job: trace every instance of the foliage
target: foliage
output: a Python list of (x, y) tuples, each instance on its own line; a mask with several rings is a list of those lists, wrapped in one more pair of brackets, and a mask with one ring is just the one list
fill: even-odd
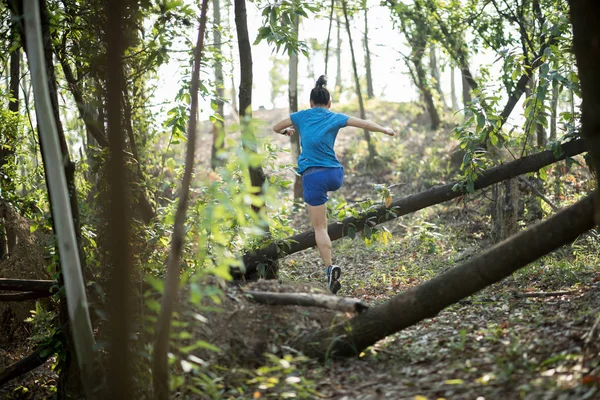
[(253, 395), (253, 399), (263, 398), (263, 393), (265, 398), (270, 398), (285, 399), (290, 398), (311, 399), (318, 395), (315, 389), (315, 382), (307, 379), (298, 373), (296, 364), (308, 360), (303, 357), (294, 357), (290, 355), (286, 355), (281, 358), (271, 354), (265, 354), (268, 360), (267, 364), (256, 369), (253, 373), (254, 377), (248, 381), (249, 386), (257, 388)]
[(302, 41), (300, 41), (294, 27), (299, 17), (309, 18), (308, 13), (316, 13), (321, 9), (321, 5), (318, 3), (313, 4), (296, 0), (284, 0), (273, 4), (269, 2), (263, 6), (262, 17), (263, 15), (263, 26), (259, 29), (254, 45), (266, 40), (269, 44), (274, 45), (277, 52), (283, 47), (283, 50), (289, 54), (301, 52), (308, 57), (308, 46)]

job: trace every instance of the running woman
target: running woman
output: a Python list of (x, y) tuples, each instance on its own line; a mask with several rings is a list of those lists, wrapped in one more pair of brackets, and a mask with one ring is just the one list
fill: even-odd
[(322, 260), (326, 269), (327, 286), (334, 295), (340, 290), (341, 268), (332, 262), (332, 245), (327, 229), (326, 203), (328, 199), (327, 192), (338, 190), (342, 185), (344, 178), (344, 169), (335, 154), (334, 149), (335, 140), (340, 129), (347, 126), (360, 128), (375, 132), (381, 132), (392, 137), (396, 133), (390, 128), (385, 128), (373, 122), (348, 116), (330, 111), (331, 103), (331, 97), (326, 85), (326, 78), (323, 74), (318, 79), (310, 95), (310, 108), (291, 114), (289, 118), (284, 119), (273, 126), (273, 130), (278, 133), (291, 136), (296, 130), (300, 136), (301, 152), (298, 158), (298, 173), (302, 176), (303, 190), (303, 197), (308, 206), (308, 212), (311, 224), (314, 229), (316, 243)]

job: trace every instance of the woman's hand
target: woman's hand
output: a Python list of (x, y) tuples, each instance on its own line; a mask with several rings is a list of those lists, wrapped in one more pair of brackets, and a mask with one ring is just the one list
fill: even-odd
[(291, 136), (295, 133), (295, 131), (293, 127), (287, 127), (289, 128), (285, 128), (281, 133), (282, 135)]
[(394, 136), (395, 134), (394, 130), (392, 128), (388, 127), (386, 127), (385, 129), (384, 127), (383, 133), (389, 136)]

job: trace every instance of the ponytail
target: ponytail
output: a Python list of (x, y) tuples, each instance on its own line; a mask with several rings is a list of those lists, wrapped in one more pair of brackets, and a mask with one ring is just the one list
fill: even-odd
[(312, 90), (310, 95), (310, 99), (314, 105), (328, 105), (331, 99), (329, 91), (325, 87), (327, 83), (327, 79), (325, 75), (321, 75), (318, 79), (315, 86)]

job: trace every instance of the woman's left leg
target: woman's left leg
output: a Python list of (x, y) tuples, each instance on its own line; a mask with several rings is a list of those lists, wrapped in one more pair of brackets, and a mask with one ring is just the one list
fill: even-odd
[(326, 204), (315, 206), (308, 205), (308, 211), (311, 224), (315, 232), (315, 238), (318, 250), (325, 266), (326, 267), (332, 265), (332, 246), (330, 238), (328, 234), (327, 227)]

